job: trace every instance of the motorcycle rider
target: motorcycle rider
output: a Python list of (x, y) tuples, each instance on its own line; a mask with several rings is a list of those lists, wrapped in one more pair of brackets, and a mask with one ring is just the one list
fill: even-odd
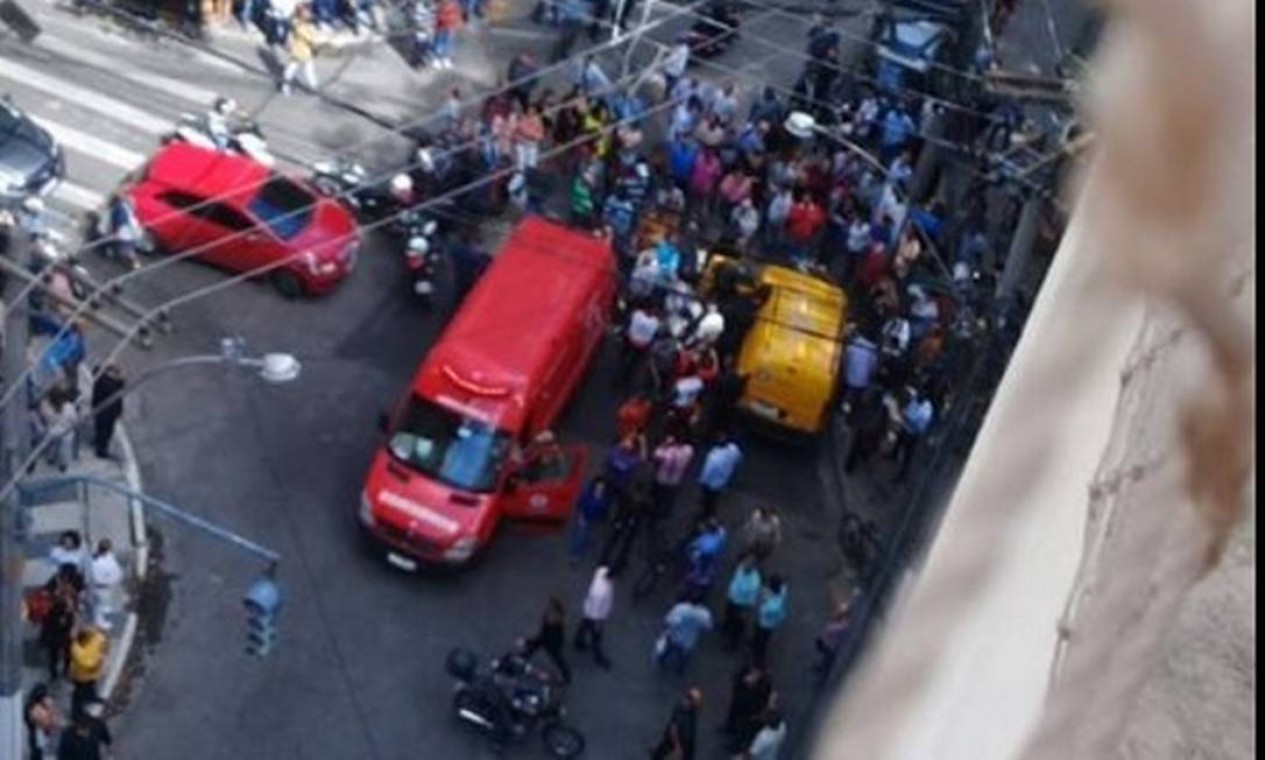
[(143, 231), (137, 217), (132, 201), (126, 194), (118, 193), (113, 196), (108, 212), (108, 218), (106, 248), (107, 255), (113, 255), (133, 269), (139, 269), (141, 265), (137, 251), (137, 245), (141, 238)]
[(487, 694), (495, 711), (494, 722), (506, 737), (523, 733), (527, 727), (520, 718), (531, 711), (530, 699), (538, 694), (540, 685), (549, 681), (549, 673), (530, 663), (528, 639), (519, 636), (508, 652), (492, 661), (490, 688)]
[(238, 109), (236, 101), (229, 97), (219, 95), (215, 100), (212, 107), (204, 116), (207, 132), (218, 150), (223, 151), (228, 150), (235, 130), (233, 122), (234, 116)]

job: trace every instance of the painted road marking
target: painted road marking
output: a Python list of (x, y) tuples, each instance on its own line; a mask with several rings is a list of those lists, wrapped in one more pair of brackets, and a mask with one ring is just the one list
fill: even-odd
[(172, 128), (170, 121), (93, 91), (57, 77), (53, 77), (10, 60), (0, 58), (0, 76), (43, 91), (64, 101), (93, 110), (134, 128), (155, 135), (163, 134)]
[(47, 130), (62, 145), (86, 156), (129, 171), (143, 164), (146, 159), (144, 155), (114, 144), (67, 126), (34, 115), (34, 120)]
[(95, 67), (158, 91), (195, 103), (210, 105), (218, 95), (218, 93), (184, 81), (173, 79), (146, 71), (122, 67), (117, 57), (100, 54), (90, 50), (55, 42), (51, 45), (42, 45), (42, 37), (37, 39), (37, 45), (41, 45), (56, 55), (61, 56)]
[(63, 180), (52, 192), (52, 197), (80, 209), (87, 210), (97, 209), (104, 206), (106, 199), (105, 195), (93, 190)]

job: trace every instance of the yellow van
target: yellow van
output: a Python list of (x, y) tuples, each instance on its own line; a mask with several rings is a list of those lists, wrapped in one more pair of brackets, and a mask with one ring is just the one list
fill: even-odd
[[(847, 299), (842, 289), (819, 278), (777, 265), (760, 265), (756, 271), (758, 282), (766, 288), (768, 295), (744, 341), (737, 360), (738, 371), (750, 378), (738, 407), (754, 416), (790, 431), (814, 434), (820, 431), (828, 419), (829, 405), (834, 397), (844, 350), (843, 334), (846, 321)], [(713, 255), (706, 275), (714, 275), (714, 267), (725, 260)]]

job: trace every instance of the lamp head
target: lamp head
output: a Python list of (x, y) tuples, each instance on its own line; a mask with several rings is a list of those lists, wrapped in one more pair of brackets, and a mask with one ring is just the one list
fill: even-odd
[(301, 369), (301, 364), (293, 355), (281, 353), (269, 353), (264, 356), (260, 370), (260, 377), (267, 382), (273, 384), (281, 384), (291, 382), (299, 376)]

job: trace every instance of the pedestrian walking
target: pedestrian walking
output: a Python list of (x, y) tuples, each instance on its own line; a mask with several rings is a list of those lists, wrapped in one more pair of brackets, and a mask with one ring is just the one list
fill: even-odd
[(571, 683), (571, 671), (563, 653), (566, 634), (565, 611), (563, 603), (556, 597), (551, 597), (548, 601), (537, 633), (528, 640), (525, 656), (529, 657), (539, 649), (543, 649), (560, 672), (563, 682), (567, 684)]
[(31, 689), (24, 705), (23, 720), (26, 730), (28, 754), (29, 760), (43, 760), (50, 755), (53, 745), (53, 737), (60, 727), (61, 719), (54, 701), (46, 684), (37, 682)]
[(871, 387), (862, 396), (854, 412), (853, 431), (844, 465), (844, 472), (850, 474), (859, 467), (871, 461), (879, 449), (888, 424), (888, 413), (882, 401), (882, 391), (876, 387)]
[(643, 526), (648, 520), (651, 508), (649, 496), (643, 482), (638, 481), (632, 489), (629, 498), (616, 501), (616, 512), (612, 522), (612, 530), (601, 555), (600, 562), (609, 568), (612, 575), (616, 576), (623, 572), (626, 565), (628, 556), (637, 537), (642, 531)]
[(70, 650), (70, 679), (73, 685), (72, 702), (72, 715), (77, 715), (89, 701), (98, 699), (97, 686), (100, 678), (104, 671), (105, 661), (109, 646), (108, 639), (102, 631), (94, 626), (89, 625), (81, 628), (75, 637)]
[(94, 430), (93, 443), (95, 455), (99, 458), (109, 458), (111, 444), (116, 424), (123, 411), (123, 392), (126, 384), (123, 372), (116, 364), (110, 364), (98, 372), (93, 384), (91, 395), (91, 407), (93, 412)]
[(454, 64), (452, 58), (455, 45), (455, 35), (462, 25), (463, 21), (463, 12), (458, 0), (439, 0), (436, 10), (435, 25), (435, 40), (434, 44), (435, 62), (437, 68), (452, 69)]
[(613, 608), (614, 590), (608, 567), (600, 566), (595, 571), (583, 603), (583, 614), (573, 639), (573, 646), (580, 651), (591, 650), (598, 665), (605, 669), (610, 669), (613, 665), (604, 651), (602, 642), (605, 623)]
[(655, 644), (655, 661), (659, 667), (672, 670), (678, 674), (683, 673), (690, 656), (703, 632), (713, 629), (713, 619), (710, 612), (695, 595), (687, 595), (670, 609), (664, 620), (664, 629)]
[(555, 9), (556, 15), (560, 29), (560, 33), (551, 50), (549, 59), (551, 63), (556, 63), (569, 57), (585, 26), (585, 20), (589, 15), (588, 3), (583, 0), (552, 0), (552, 5)]
[(101, 716), (104, 705), (98, 700), (94, 700), (72, 716), (72, 725), (61, 733), (57, 753), (57, 760), (109, 760), (113, 737)]
[(50, 604), (41, 624), (39, 635), (40, 646), (45, 649), (48, 659), (49, 682), (53, 683), (68, 673), (70, 666), (72, 637), (78, 606), (78, 593), (68, 575), (59, 570), (46, 586), (50, 596)]
[(880, 360), (878, 344), (862, 331), (858, 329), (848, 342), (845, 350), (844, 385), (844, 392), (841, 410), (845, 417), (850, 418), (858, 400), (871, 385), (876, 375)]
[(519, 103), (525, 111), (531, 102), (531, 94), (538, 81), (539, 64), (535, 56), (529, 52), (524, 52), (515, 56), (510, 63), (507, 70), (507, 82), (510, 87), (510, 93)]
[(722, 633), (726, 648), (731, 651), (736, 650), (745, 634), (747, 624), (752, 616), (759, 598), (762, 582), (757, 562), (754, 556), (748, 553), (741, 556), (735, 568), (727, 589), (726, 603), (722, 626)]
[(731, 481), (738, 465), (743, 457), (743, 453), (737, 442), (725, 433), (721, 433), (716, 437), (716, 442), (706, 455), (699, 477), (701, 518), (705, 519), (715, 517), (720, 497)]
[(782, 526), (780, 517), (774, 509), (766, 505), (759, 505), (753, 511), (743, 529), (745, 545), (745, 550), (755, 557), (758, 562), (763, 562), (769, 558), (782, 540)]
[(611, 497), (605, 476), (599, 475), (592, 479), (578, 499), (572, 523), (569, 544), (569, 557), (572, 567), (576, 566), (584, 559), (592, 542), (593, 531), (607, 520), (610, 511)]
[(927, 434), (934, 416), (934, 409), (931, 399), (919, 390), (912, 388), (907, 393), (908, 400), (901, 412), (899, 433), (889, 456), (898, 462), (898, 471), (895, 477), (897, 481), (903, 480), (907, 474), (916, 446)]
[(282, 72), (280, 90), (283, 95), (291, 95), (293, 83), (297, 75), (301, 75), (307, 88), (315, 93), (318, 86), (314, 64), (317, 42), (317, 33), (311, 21), (310, 12), (306, 6), (300, 6), (295, 13), (293, 27), (288, 36), (288, 47), (289, 59)]
[(759, 730), (773, 691), (772, 681), (769, 673), (758, 665), (748, 662), (734, 674), (729, 707), (720, 730), (727, 736), (728, 749), (736, 753), (745, 750)]
[(786, 741), (787, 733), (787, 726), (782, 712), (779, 708), (775, 707), (768, 710), (762, 718), (761, 726), (742, 756), (745, 760), (777, 760)]
[(123, 570), (113, 550), (111, 539), (100, 539), (90, 566), (90, 574), (92, 587), (93, 613), (94, 626), (108, 632), (113, 627), (108, 617), (114, 610), (114, 601), (123, 580)]
[(677, 437), (676, 431), (669, 431), (653, 453), (654, 471), (652, 490), (652, 498), (654, 507), (653, 516), (655, 520), (664, 520), (670, 517), (675, 501), (685, 477), (686, 472), (694, 456), (694, 447), (686, 440)]
[(755, 631), (752, 643), (752, 653), (753, 661), (762, 667), (766, 667), (768, 645), (773, 634), (783, 623), (787, 616), (787, 607), (788, 585), (779, 575), (772, 575), (769, 580), (758, 606)]
[(696, 687), (688, 688), (682, 698), (674, 708), (660, 740), (650, 752), (650, 760), (691, 760), (695, 759), (698, 721), (698, 716), (702, 703), (702, 692)]
[(688, 66), (691, 51), (688, 42), (688, 37), (684, 32), (675, 37), (662, 64), (665, 87), (665, 96), (671, 97), (677, 86), (684, 76)]
[(45, 448), (47, 461), (61, 472), (65, 472), (71, 462), (77, 459), (77, 433), (79, 422), (79, 415), (71, 393), (59, 385), (52, 388), (40, 406), (40, 415), (46, 439)]
[(616, 376), (616, 383), (621, 386), (627, 385), (637, 374), (662, 326), (662, 320), (658, 310), (653, 303), (647, 301), (638, 304), (630, 314), (624, 336)]
[(814, 649), (818, 655), (813, 667), (814, 676), (819, 683), (828, 677), (849, 633), (851, 625), (851, 602), (845, 602), (838, 605), (827, 622), (814, 638)]
[(514, 136), (515, 144), (516, 163), (519, 171), (525, 172), (536, 169), (539, 159), (540, 145), (545, 136), (545, 128), (543, 119), (537, 106), (530, 103), (523, 107), (523, 112), (516, 123)]

